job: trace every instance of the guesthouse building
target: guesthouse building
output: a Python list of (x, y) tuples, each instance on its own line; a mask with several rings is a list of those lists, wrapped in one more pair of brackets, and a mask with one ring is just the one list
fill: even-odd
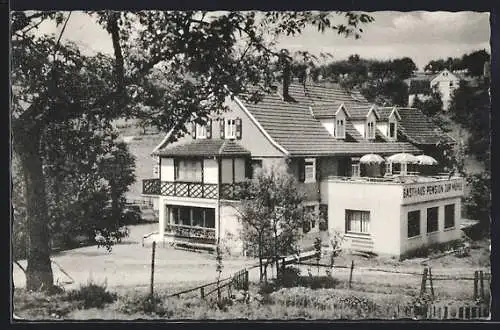
[(259, 103), (247, 103), (236, 97), (227, 99), (228, 111), (213, 117), (204, 125), (190, 124), (190, 133), (170, 144), (168, 136), (152, 152), (158, 163), (158, 177), (143, 180), (143, 197), (153, 199), (159, 215), (158, 231), (148, 237), (157, 241), (208, 249), (214, 248), (219, 240), (232, 241), (231, 249), (236, 253), (245, 253), (245, 247), (239, 236), (241, 225), (238, 216), (238, 189), (246, 179), (252, 178), (257, 168), (264, 168), (281, 163), (296, 177), (299, 189), (305, 193), (304, 211), (318, 214), (321, 224), (314, 221), (306, 226), (310, 233), (339, 231), (345, 236), (345, 248), (381, 254), (400, 256), (427, 245), (460, 238), (461, 200), (464, 184), (462, 178), (443, 173), (439, 165), (431, 165), (434, 170), (424, 172), (416, 159), (420, 154), (440, 162), (436, 144), (455, 142), (440, 130), (417, 108), (381, 107), (369, 103), (359, 92), (348, 92), (343, 89), (291, 82), (266, 95)]

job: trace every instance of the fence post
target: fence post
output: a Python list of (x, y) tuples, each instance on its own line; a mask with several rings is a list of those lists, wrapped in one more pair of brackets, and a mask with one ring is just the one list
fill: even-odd
[(204, 291), (204, 287), (201, 287), (200, 290), (200, 295), (201, 299), (204, 299), (205, 297)]
[(349, 288), (351, 288), (352, 284), (352, 278), (354, 266), (354, 262), (352, 259), (350, 271), (349, 282)]
[(479, 273), (480, 272), (476, 271), (474, 273), (474, 293), (473, 298), (475, 301), (478, 297), (478, 281)]
[(434, 298), (434, 291), (432, 278), (431, 267), (428, 267), (428, 271), (430, 287), (431, 291), (432, 298)]
[(480, 296), (481, 302), (483, 302), (485, 298), (484, 285), (484, 280), (483, 271), (480, 271), (479, 275), (480, 279)]
[(156, 241), (153, 241), (152, 246), (152, 253), (151, 266), (151, 270), (150, 289), (150, 294), (152, 299), (155, 300), (153, 299), (154, 289), (154, 271), (155, 261), (155, 257)]
[(425, 292), (426, 286), (427, 274), (428, 270), (427, 267), (425, 267), (423, 272), (421, 286), (421, 290), (420, 294), (423, 295)]

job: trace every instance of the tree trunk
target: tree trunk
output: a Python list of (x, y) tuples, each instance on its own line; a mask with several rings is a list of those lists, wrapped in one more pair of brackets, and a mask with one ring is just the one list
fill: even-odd
[(259, 235), (258, 249), (259, 249), (258, 253), (259, 259), (259, 264), (260, 278), (260, 282), (262, 282), (263, 278), (263, 269), (262, 252), (262, 237), (263, 236)]
[(24, 132), (23, 136), (18, 136), (18, 151), (20, 156), (25, 185), (25, 195), (27, 211), (27, 217), (28, 251), (26, 277), (26, 288), (33, 291), (44, 290), (50, 290), (53, 286), (53, 275), (51, 267), (50, 252), (50, 240), (48, 208), (46, 198), (46, 190), (39, 144), (41, 136), (40, 131), (35, 129), (28, 133)]

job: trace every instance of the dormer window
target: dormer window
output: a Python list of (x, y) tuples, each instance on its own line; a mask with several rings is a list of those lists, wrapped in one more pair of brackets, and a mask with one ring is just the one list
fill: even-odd
[(373, 121), (369, 121), (367, 124), (366, 138), (369, 139), (374, 139), (375, 137), (375, 122)]
[(344, 119), (338, 119), (337, 121), (336, 119), (335, 136), (338, 138), (345, 138), (345, 124)]
[(225, 133), (226, 138), (230, 139), (234, 139), (236, 136), (236, 123), (235, 119), (227, 119), (226, 122)]

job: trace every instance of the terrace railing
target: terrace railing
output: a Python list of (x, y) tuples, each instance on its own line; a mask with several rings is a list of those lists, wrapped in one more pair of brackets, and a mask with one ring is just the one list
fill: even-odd
[(166, 224), (165, 231), (166, 235), (170, 235), (175, 237), (180, 238), (194, 239), (201, 242), (211, 244), (215, 243), (216, 239), (216, 235), (215, 228), (199, 227), (195, 226), (191, 226), (172, 224)]
[(239, 199), (242, 185), (241, 183), (221, 184), (220, 187), (220, 192), (217, 184), (201, 183), (202, 182), (161, 181), (158, 179), (147, 179), (143, 181), (143, 194), (152, 195), (157, 195), (181, 197), (216, 199), (220, 196), (221, 199), (235, 200)]

